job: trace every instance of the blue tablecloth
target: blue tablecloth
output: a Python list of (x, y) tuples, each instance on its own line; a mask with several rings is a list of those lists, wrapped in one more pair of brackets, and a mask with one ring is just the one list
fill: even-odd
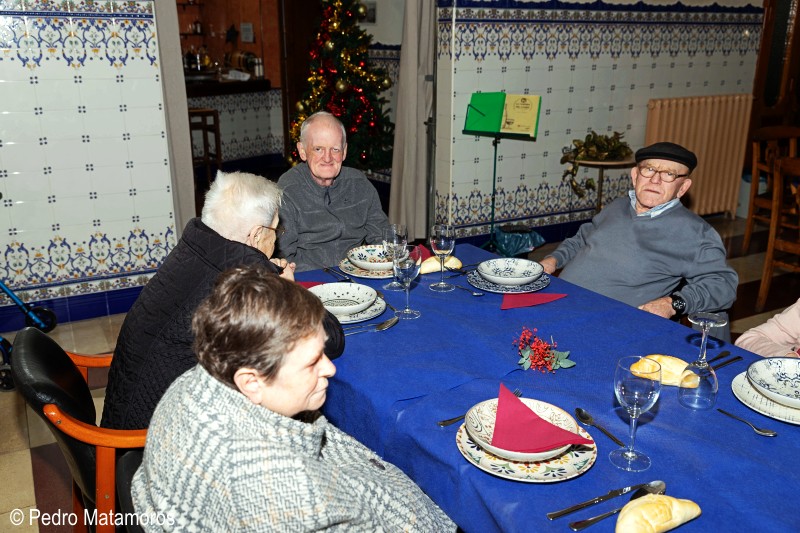
[[(720, 389), (717, 406), (779, 432), (776, 438), (759, 437), (746, 426), (713, 410), (694, 412), (679, 405), (676, 388), (665, 386), (655, 410), (642, 416), (637, 433), (637, 447), (652, 457), (653, 465), (646, 473), (626, 473), (610, 464), (607, 455), (616, 446), (597, 429), (587, 428), (598, 445), (598, 458), (593, 467), (577, 478), (556, 483), (536, 484), (505, 480), (478, 469), (464, 459), (454, 441), (459, 424), (441, 429), (435, 421), (461, 414), (477, 402), (497, 396), (499, 384), (521, 389), (524, 396), (554, 404), (570, 412), (580, 405), (624, 441), (628, 440), (628, 416), (615, 400), (612, 383), (615, 364), (619, 356), (663, 353), (694, 361), (698, 352), (696, 331), (553, 278), (546, 292), (566, 293), (568, 297), (540, 306), (500, 311), (501, 295), (488, 293), (476, 298), (464, 291), (433, 293), (426, 286), (438, 279), (438, 274), (423, 275), (411, 290), (411, 306), (422, 311), (422, 318), (402, 322), (388, 331), (348, 336), (345, 354), (335, 361), (338, 374), (331, 380), (324, 412), (332, 422), (404, 470), (467, 532), (568, 531), (567, 522), (590, 517), (626, 503), (625, 496), (550, 522), (544, 514), (624, 486), (662, 478), (667, 484), (667, 494), (696, 501), (704, 511), (701, 517), (681, 527), (681, 531), (800, 531), (800, 512), (794, 502), (800, 492), (800, 427), (761, 416), (735, 399), (729, 384), (758, 356), (725, 343), (710, 351), (709, 358), (725, 348), (746, 360), (719, 370)], [(541, 338), (553, 337), (578, 365), (549, 374), (520, 370), (514, 341), (523, 326), (536, 327)], [(494, 256), (470, 245), (458, 245), (455, 253), (466, 265)], [(319, 271), (297, 274), (299, 280), (334, 281), (328, 274)], [(385, 292), (386, 299), (398, 308), (404, 304), (403, 292)], [(591, 527), (595, 532), (614, 531), (614, 517)], [(379, 288), (386, 280), (358, 280)], [(468, 287), (465, 277), (450, 280)]]

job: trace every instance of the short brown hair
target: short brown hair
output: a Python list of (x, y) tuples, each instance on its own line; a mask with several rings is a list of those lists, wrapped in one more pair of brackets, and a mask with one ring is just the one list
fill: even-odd
[(201, 366), (213, 376), (225, 384), (234, 387), (233, 376), (240, 368), (252, 368), (268, 381), (273, 379), (283, 364), (285, 355), (292, 350), (297, 342), (314, 334), (321, 329), (325, 311), (320, 300), (304, 288), (269, 272), (263, 267), (244, 266), (225, 271), (217, 279), (212, 292), (199, 306), (193, 317), (192, 329), (195, 336), (194, 349)]

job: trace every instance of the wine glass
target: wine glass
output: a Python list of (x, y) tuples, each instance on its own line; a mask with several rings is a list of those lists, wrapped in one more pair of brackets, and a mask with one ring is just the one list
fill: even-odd
[(406, 296), (406, 308), (396, 312), (395, 315), (401, 319), (415, 319), (422, 315), (420, 311), (410, 309), (409, 298), (410, 284), (416, 278), (419, 273), (422, 261), (422, 253), (420, 248), (416, 246), (405, 246), (400, 254), (395, 256), (393, 261), (394, 275), (405, 288)]
[[(390, 224), (383, 232), (383, 244), (386, 255), (393, 261), (397, 253), (403, 253), (407, 244), (407, 232), (406, 225), (402, 224)], [(382, 288), (388, 291), (403, 291), (405, 287), (394, 278), (390, 283), (385, 284)]]
[(702, 336), (699, 356), (697, 360), (687, 366), (682, 375), (678, 390), (678, 399), (681, 404), (691, 409), (702, 410), (710, 409), (714, 406), (718, 390), (718, 380), (715, 372), (706, 360), (706, 353), (709, 331), (713, 327), (720, 327), (727, 324), (727, 320), (718, 314), (701, 312), (689, 315), (689, 319), (692, 323), (701, 326)]
[[(640, 414), (646, 412), (654, 406), (659, 396), (661, 389), (661, 365), (654, 360), (637, 356), (627, 356), (620, 359), (617, 364), (614, 379), (614, 386), (615, 394), (620, 404), (628, 411), (630, 418), (630, 443), (628, 447), (616, 449), (609, 454), (609, 459), (614, 466), (627, 471), (636, 472), (643, 471), (649, 468), (651, 464), (651, 460), (646, 454), (634, 449), (637, 420)], [(636, 363), (636, 369), (631, 368)]]
[(444, 282), (444, 266), (445, 258), (453, 251), (455, 243), (455, 232), (453, 226), (449, 225), (434, 225), (431, 230), (430, 241), (431, 249), (440, 261), (441, 277), (440, 282), (430, 285), (430, 290), (438, 292), (447, 292), (452, 291), (456, 288), (451, 284)]

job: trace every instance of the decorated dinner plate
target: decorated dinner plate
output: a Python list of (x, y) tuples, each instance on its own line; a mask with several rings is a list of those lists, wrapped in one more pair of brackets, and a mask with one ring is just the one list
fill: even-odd
[(379, 243), (374, 245), (365, 245), (359, 246), (348, 251), (347, 255), (347, 259), (356, 267), (367, 270), (391, 271), (393, 267), (392, 259), (386, 254), (385, 247)]
[(746, 372), (742, 372), (733, 379), (731, 386), (733, 392), (737, 399), (753, 410), (765, 416), (781, 421), (793, 424), (800, 425), (800, 409), (792, 408), (778, 403), (763, 395), (754, 388), (747, 378)]
[(377, 293), (375, 289), (366, 285), (362, 284), (347, 282), (339, 282), (335, 283), (327, 283), (309, 288), (309, 290), (321, 300), (325, 309), (336, 315), (350, 315), (360, 313), (372, 305), (377, 297)]
[(336, 317), (342, 325), (347, 324), (351, 324), (360, 322), (370, 320), (379, 316), (386, 310), (386, 302), (381, 297), (377, 297), (372, 305), (365, 310), (358, 313), (347, 315), (335, 315)]
[[(506, 479), (530, 483), (550, 483), (568, 480), (581, 475), (592, 467), (596, 460), (598, 454), (596, 445), (574, 445), (566, 452), (561, 455), (542, 461), (532, 462), (513, 461), (499, 457), (485, 450), (471, 440), (463, 423), (456, 434), (456, 443), (460, 452), (471, 464), (488, 473)], [(579, 434), (583, 437), (593, 440), (591, 436), (582, 428), (578, 428)]]
[[(542, 452), (532, 453), (517, 452), (496, 447), (491, 444), (495, 426), (498, 402), (497, 397), (479, 403), (470, 408), (466, 415), (464, 424), (471, 440), (498, 457), (516, 461), (542, 461), (562, 454), (571, 446), (570, 444)], [(529, 398), (520, 398), (521, 401), (539, 417), (564, 430), (577, 433), (577, 423), (568, 413), (557, 407), (545, 402)]]
[(346, 258), (339, 263), (339, 268), (347, 275), (361, 278), (374, 279), (388, 279), (393, 277), (393, 270), (369, 270), (363, 269), (355, 265)]
[(533, 282), (522, 285), (514, 286), (502, 285), (494, 283), (482, 277), (476, 270), (472, 270), (467, 275), (467, 281), (473, 286), (484, 291), (496, 293), (526, 293), (539, 291), (547, 287), (550, 283), (550, 278), (547, 274), (543, 274)]

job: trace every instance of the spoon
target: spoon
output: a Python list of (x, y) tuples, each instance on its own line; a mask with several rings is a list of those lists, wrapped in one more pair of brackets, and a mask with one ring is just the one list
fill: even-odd
[(471, 295), (477, 297), (484, 296), (484, 293), (482, 292), (473, 291), (473, 290), (454, 284), (452, 285), (457, 288), (471, 293)]
[(768, 429), (762, 428), (758, 428), (748, 421), (730, 413), (719, 408), (717, 408), (718, 411), (730, 417), (743, 422), (748, 425), (758, 434), (762, 436), (773, 437), (777, 436), (777, 432)]
[[(664, 494), (666, 490), (666, 486), (665, 482), (658, 480), (651, 482), (634, 492), (630, 499), (631, 501), (648, 494)], [(570, 523), (569, 526), (573, 531), (580, 531), (608, 517), (618, 513), (622, 510), (622, 506), (613, 510), (597, 516), (587, 519)]]
[(383, 322), (378, 324), (372, 329), (368, 328), (356, 329), (355, 328), (347, 330), (344, 335), (347, 336), (360, 333), (367, 332), (378, 332), (387, 330), (394, 326), (399, 322), (399, 318), (395, 316)]
[(579, 407), (575, 408), (575, 412), (576, 416), (581, 423), (588, 426), (594, 426), (606, 435), (620, 447), (625, 447), (626, 445), (620, 440), (603, 427), (595, 423), (592, 415), (585, 410)]

